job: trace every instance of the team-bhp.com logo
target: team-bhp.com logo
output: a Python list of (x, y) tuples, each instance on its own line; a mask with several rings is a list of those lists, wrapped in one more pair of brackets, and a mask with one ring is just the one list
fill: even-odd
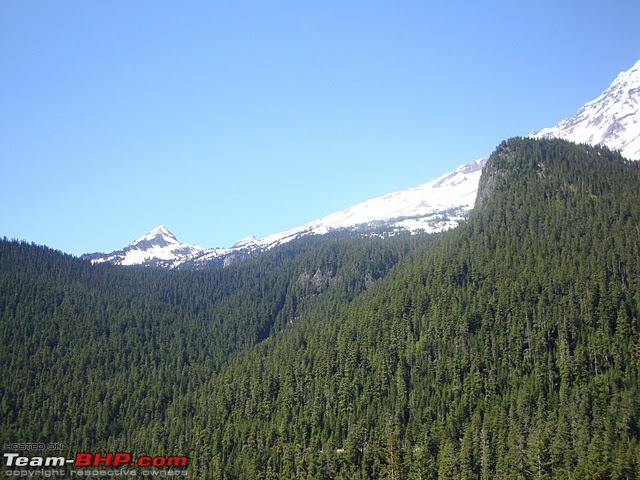
[[(68, 471), (68, 476), (87, 476), (136, 475), (136, 471), (129, 469), (144, 468), (155, 468), (156, 470), (143, 470), (142, 475), (157, 476), (161, 474), (158, 468), (169, 468), (184, 469), (171, 472), (171, 476), (178, 475), (187, 475), (188, 457), (184, 456), (140, 456), (136, 458), (131, 454), (126, 452), (108, 453), (97, 453), (81, 452), (75, 454), (74, 458), (68, 459), (62, 456), (49, 456), (43, 457), (39, 456), (27, 457), (17, 453), (4, 453), (4, 457), (7, 476), (11, 476), (10, 471), (15, 476), (31, 476), (38, 475), (36, 470), (31, 471), (28, 469), (65, 469), (65, 473), (61, 472), (65, 477), (67, 467), (86, 468), (90, 470), (72, 470)], [(122, 469), (117, 472), (105, 469)]]
[(114, 453), (107, 453), (103, 455), (96, 453), (95, 454), (82, 452), (83, 453), (77, 453), (73, 462), (73, 467), (96, 467), (100, 466), (111, 467), (118, 467), (127, 465), (131, 467), (187, 467), (188, 458), (184, 456), (158, 456), (154, 457), (146, 456), (141, 456), (134, 461), (132, 455), (124, 452)]

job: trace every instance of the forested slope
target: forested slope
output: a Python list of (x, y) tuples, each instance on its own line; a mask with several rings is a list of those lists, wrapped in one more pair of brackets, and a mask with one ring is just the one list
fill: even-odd
[(143, 454), (189, 453), (192, 441), (188, 427), (193, 410), (193, 394), (235, 355), (303, 318), (306, 311), (330, 313), (373, 284), (417, 242), (424, 243), (429, 238), (357, 239), (335, 237), (327, 239), (304, 239), (223, 270), (195, 271), (168, 271), (159, 269), (97, 265), (39, 246), (7, 240), (0, 241), (0, 406), (0, 442), (60, 442), (70, 446), (70, 453), (88, 449), (128, 449)]
[(376, 286), (337, 314), (260, 345), (211, 379), (195, 401), (194, 440), (205, 476), (225, 478), (638, 478), (640, 463), (639, 313), (640, 297), (640, 204), (637, 193), (640, 182), (639, 166), (605, 150), (556, 141), (511, 140), (502, 144), (490, 158), (482, 180), (480, 205), (466, 224), (413, 253)]
[(477, 206), (468, 220), (453, 231), (436, 236), (386, 238), (314, 238), (284, 246), (222, 271), (177, 272), (92, 265), (41, 247), (8, 241), (0, 242), (0, 310), (1, 320), (0, 441), (63, 441), (77, 451), (82, 449), (189, 455), (191, 476), (204, 478), (638, 478), (640, 470), (640, 230), (640, 167), (609, 151), (553, 140), (512, 139), (500, 145), (485, 165)]

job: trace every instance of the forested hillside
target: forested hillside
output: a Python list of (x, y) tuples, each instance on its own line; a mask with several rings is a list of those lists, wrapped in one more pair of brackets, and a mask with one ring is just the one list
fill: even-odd
[(82, 449), (189, 455), (193, 478), (639, 478), (640, 464), (640, 167), (607, 150), (555, 140), (512, 139), (501, 144), (488, 160), (481, 179), (478, 204), (465, 224), (442, 235), (379, 239), (337, 238), (298, 241), (222, 271), (180, 272), (92, 265), (44, 248), (5, 240), (0, 243), (0, 308), (1, 322), (0, 441), (63, 441), (77, 451)]
[(380, 283), (335, 315), (323, 317), (276, 340), (265, 342), (210, 379), (195, 403), (194, 428), (204, 473), (217, 478), (637, 478), (640, 471), (639, 307), (640, 303), (640, 168), (609, 151), (557, 141), (513, 140), (501, 144), (488, 161), (481, 183), (480, 204), (466, 224), (411, 254)]
[(305, 316), (308, 311), (328, 315), (372, 285), (416, 243), (428, 242), (429, 238), (364, 239), (335, 237), (327, 239), (306, 238), (223, 270), (195, 271), (174, 271), (137, 267), (115, 267), (107, 264), (97, 265), (40, 246), (5, 240), (0, 242), (0, 335), (2, 350), (0, 357), (0, 442), (60, 442), (70, 446), (70, 452), (103, 448), (126, 449), (146, 453), (191, 452), (191, 430), (183, 424), (192, 422), (193, 396), (229, 359)]

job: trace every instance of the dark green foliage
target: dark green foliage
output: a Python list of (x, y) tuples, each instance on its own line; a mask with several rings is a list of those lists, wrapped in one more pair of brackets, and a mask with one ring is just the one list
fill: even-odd
[(548, 140), (513, 139), (501, 144), (485, 166), (477, 208), (465, 224), (444, 235), (379, 239), (311, 239), (287, 245), (222, 271), (178, 272), (96, 266), (39, 247), (7, 241), (0, 243), (0, 304), (3, 377), (0, 383), (0, 441), (62, 441), (75, 447), (189, 455), (192, 474), (199, 478), (639, 478), (640, 470), (640, 167), (607, 150)]
[(330, 313), (339, 305), (346, 303), (391, 268), (415, 240), (341, 239), (320, 240), (311, 238), (267, 253), (256, 259), (221, 270), (176, 272), (143, 268), (125, 268), (102, 264), (97, 266), (42, 247), (4, 240), (0, 244), (0, 339), (2, 343), (0, 394), (1, 442), (63, 442), (78, 450), (110, 445), (117, 449), (124, 438), (128, 448), (145, 453), (156, 453), (170, 444), (172, 450), (189, 451), (196, 398), (192, 395), (233, 356), (305, 317), (307, 310)]

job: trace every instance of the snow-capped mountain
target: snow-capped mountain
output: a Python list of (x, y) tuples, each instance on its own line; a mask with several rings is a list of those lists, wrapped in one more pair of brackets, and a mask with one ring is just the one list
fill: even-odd
[[(252, 237), (243, 238), (230, 248), (205, 249), (199, 246), (180, 243), (165, 227), (161, 226), (136, 240), (123, 249), (109, 254), (88, 254), (83, 257), (95, 263), (107, 261), (123, 265), (143, 264), (173, 268), (182, 265), (194, 267), (213, 266), (224, 266), (236, 260), (307, 235), (320, 235), (339, 230), (388, 234), (401, 231), (433, 233), (455, 227), (474, 207), (481, 171), (487, 159), (483, 158), (466, 164), (423, 185), (367, 200), (351, 207), (297, 227), (259, 239)], [(557, 126), (530, 133), (531, 138), (562, 138), (579, 143), (605, 145), (622, 153), (627, 158), (640, 160), (640, 60), (630, 70), (620, 73), (608, 89), (594, 100), (584, 105), (574, 117), (561, 121)]]
[(585, 143), (593, 145), (605, 145), (610, 149), (620, 151), (622, 155), (629, 159), (640, 160), (640, 90), (640, 59), (630, 70), (620, 73), (610, 86), (598, 97), (584, 105), (575, 116), (561, 121), (556, 126), (533, 132), (530, 136), (536, 138), (562, 138), (577, 143)]
[(255, 240), (249, 245), (262, 248), (266, 248), (308, 234), (325, 234), (332, 231), (349, 229), (361, 231), (374, 230), (381, 228), (388, 232), (402, 231), (434, 233), (454, 227), (472, 209), (481, 172), (486, 159), (480, 159), (464, 165), (432, 181), (417, 187), (388, 194), (367, 200), (351, 207), (298, 227)]
[(119, 265), (135, 265), (140, 264), (172, 268), (183, 262), (202, 255), (210, 250), (198, 246), (179, 242), (173, 234), (162, 224), (147, 234), (140, 237), (124, 248), (107, 254), (99, 253), (83, 254), (83, 258), (89, 259), (94, 263), (108, 262)]
[(179, 242), (173, 234), (162, 225), (137, 239), (121, 250), (109, 253), (91, 253), (82, 256), (93, 263), (108, 262), (120, 265), (137, 265), (158, 266), (172, 268), (185, 264), (195, 267), (202, 266), (224, 266), (239, 258), (243, 258), (253, 253), (266, 250), (306, 235), (320, 235), (339, 230), (348, 230), (361, 232), (392, 233), (401, 231), (434, 233), (455, 227), (469, 212), (473, 207), (480, 175), (486, 159), (479, 159), (420, 186), (374, 198), (298, 227), (258, 239), (251, 237), (243, 238), (231, 247), (209, 249)]

